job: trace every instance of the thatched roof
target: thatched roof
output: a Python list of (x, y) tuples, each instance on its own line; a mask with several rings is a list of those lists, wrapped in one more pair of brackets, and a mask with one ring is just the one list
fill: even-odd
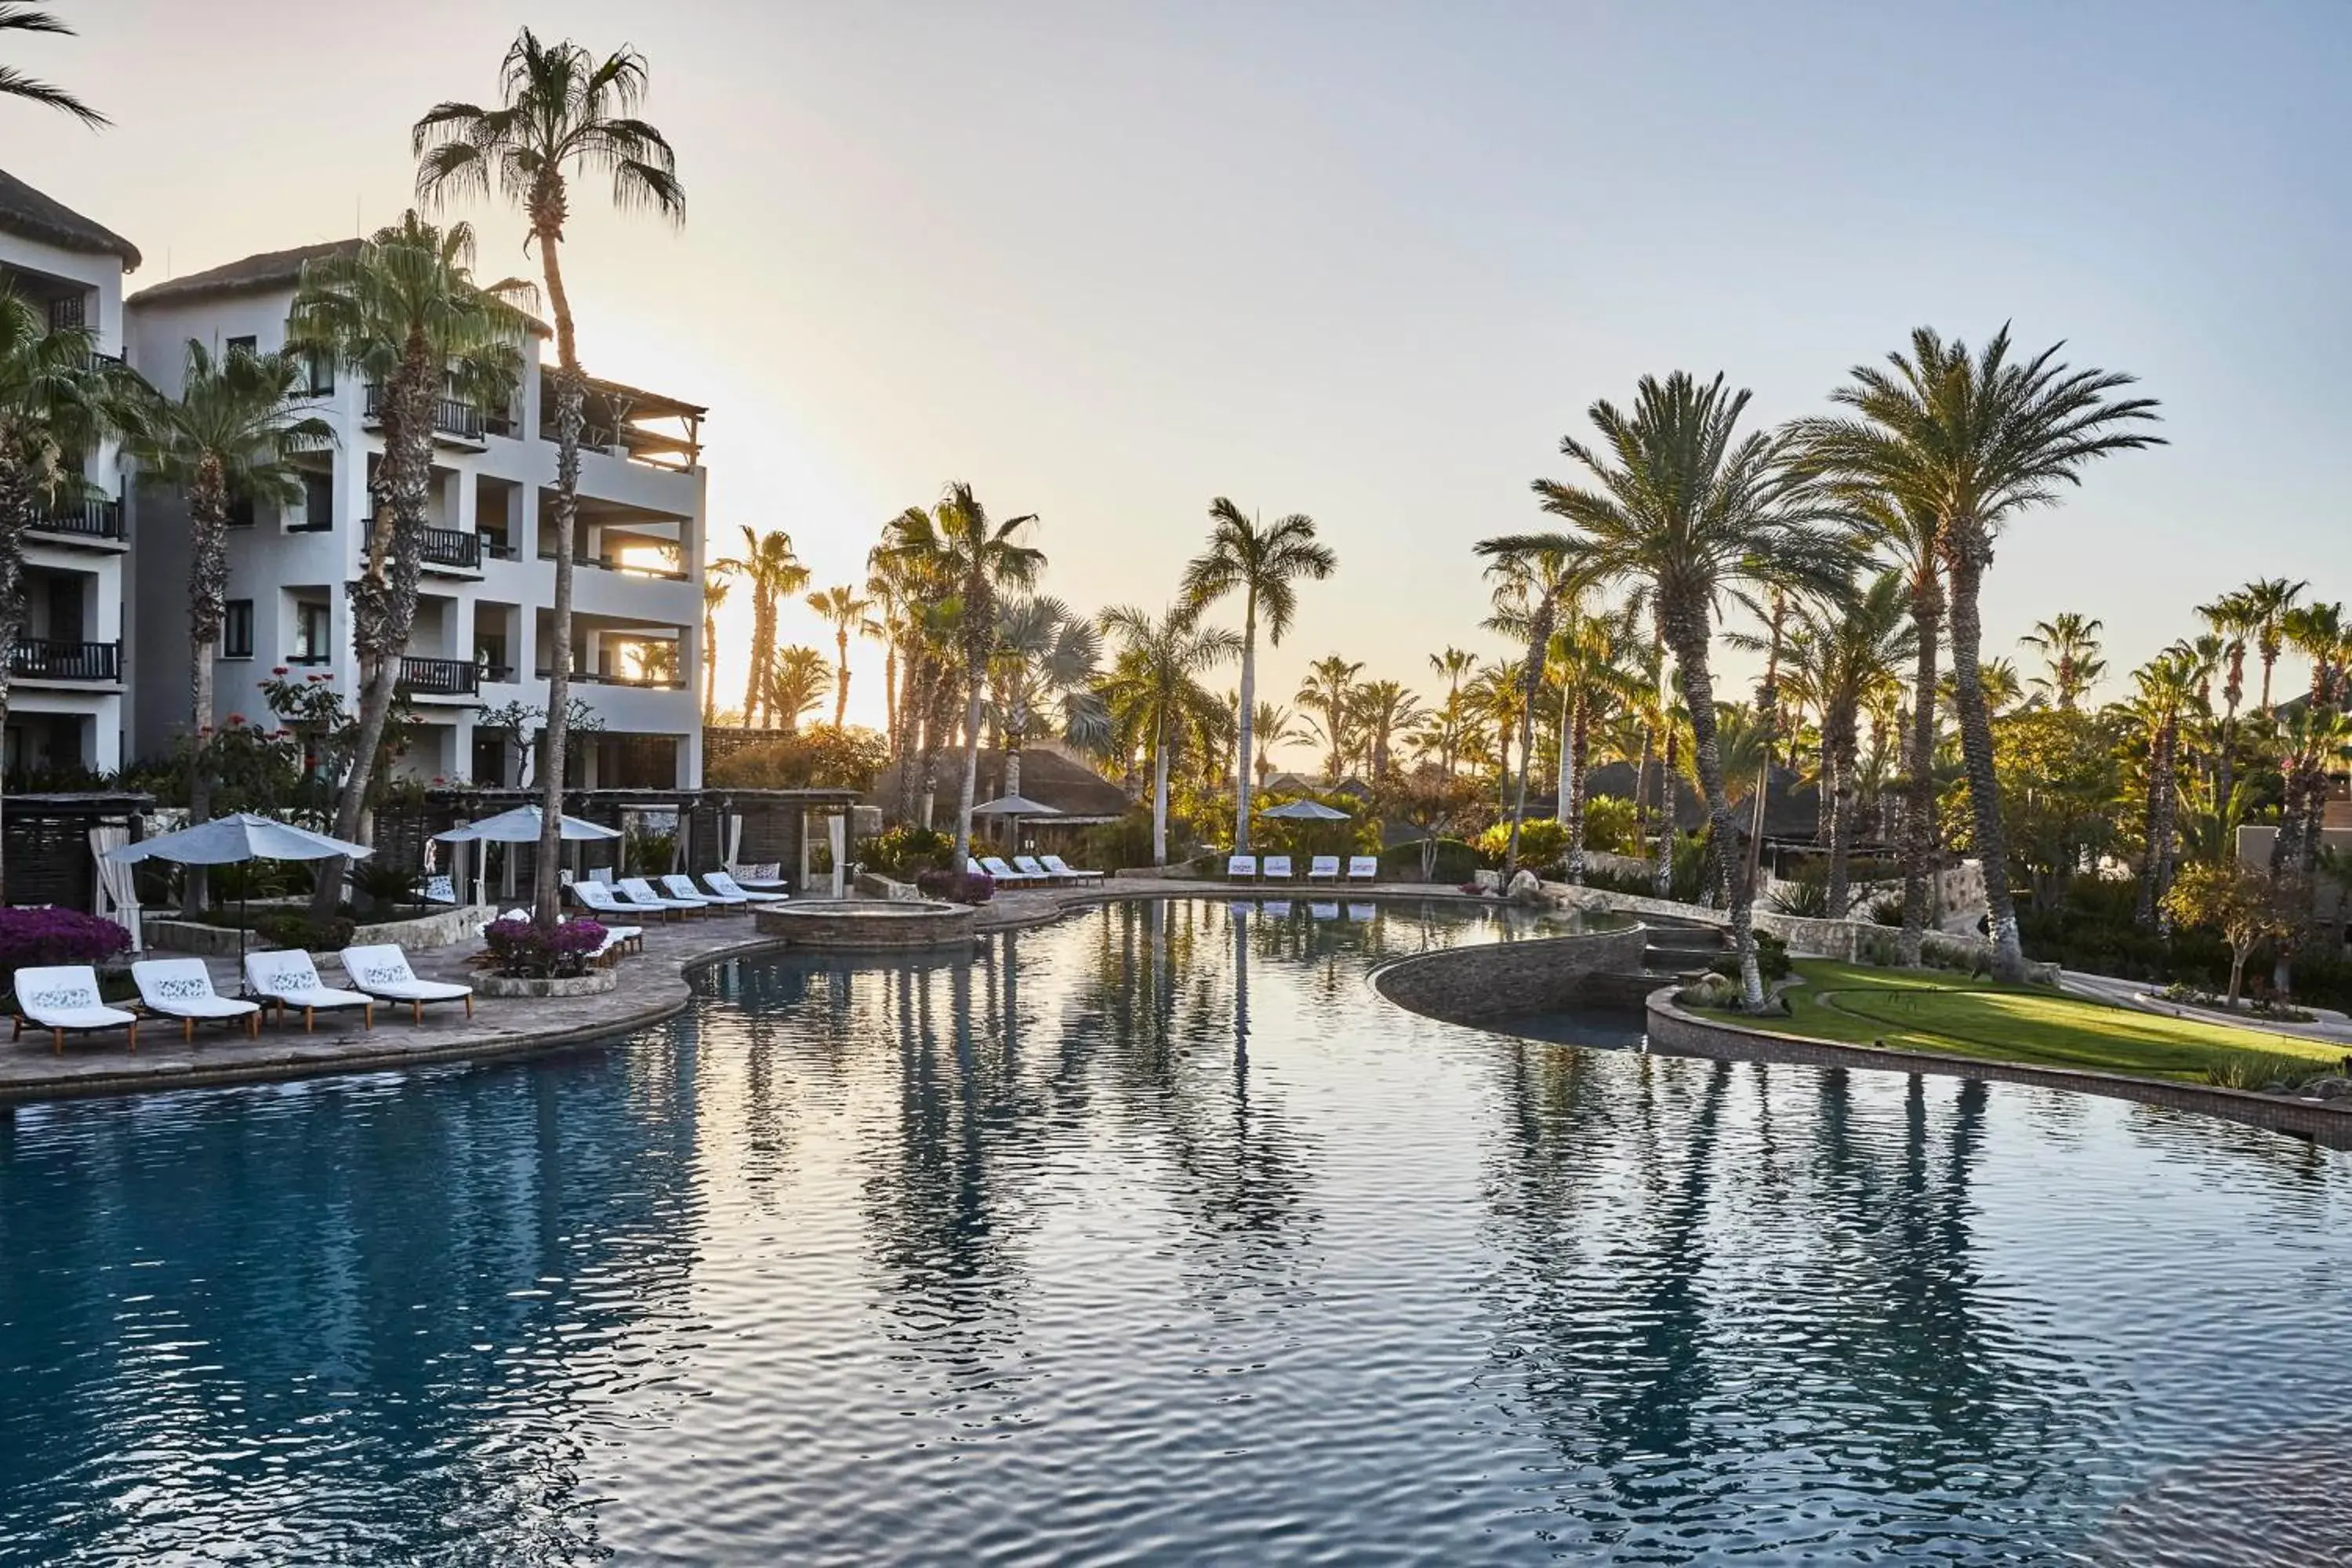
[(253, 255), (239, 260), (161, 282), (130, 296), (126, 304), (145, 305), (247, 292), (290, 290), (298, 284), (304, 262), (354, 250), (360, 242), (355, 238), (346, 238)]
[(78, 253), (118, 255), (128, 271), (140, 267), (142, 255), (130, 241), (0, 170), (0, 230)]
[[(1063, 816), (1088, 819), (1118, 818), (1132, 805), (1124, 790), (1082, 763), (1056, 752), (1039, 748), (1023, 749), (1020, 795), (1052, 807)], [(976, 801), (983, 802), (1003, 794), (1004, 753), (993, 749), (983, 749), (978, 757)], [(937, 821), (951, 817), (960, 784), (961, 750), (942, 752), (937, 774), (940, 798), (946, 802)], [(894, 809), (898, 801), (897, 775), (894, 767), (885, 769), (865, 798), (869, 803)]]

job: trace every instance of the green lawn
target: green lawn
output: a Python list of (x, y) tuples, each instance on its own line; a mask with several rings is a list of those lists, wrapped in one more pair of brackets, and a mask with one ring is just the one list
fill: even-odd
[(2337, 1068), (2347, 1054), (2343, 1047), (2212, 1023), (2143, 1013), (2035, 988), (2011, 986), (1941, 973), (1870, 968), (1801, 959), (1794, 965), (1801, 983), (1788, 994), (1795, 1015), (1766, 1026), (1824, 1040), (2184, 1080), (2250, 1083)]

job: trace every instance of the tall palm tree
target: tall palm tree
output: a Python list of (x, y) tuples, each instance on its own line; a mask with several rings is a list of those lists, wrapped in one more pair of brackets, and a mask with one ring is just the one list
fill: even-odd
[(1276, 747), (1304, 742), (1307, 738), (1293, 710), (1280, 704), (1263, 700), (1255, 705), (1252, 720), (1253, 731), (1257, 742), (1256, 752), (1253, 760), (1255, 787), (1262, 790), (1274, 767), (1271, 753)]
[[(1447, 689), (1444, 710), (1456, 719), (1453, 729), (1458, 731), (1459, 699), (1464, 682), (1475, 671), (1477, 661), (1475, 656), (1468, 651), (1449, 646), (1440, 653), (1428, 656), (1432, 670), (1445, 679)], [(1454, 772), (1458, 751), (1453, 731), (1448, 731), (1441, 746), (1440, 762), (1448, 773)]]
[(1827, 817), (1829, 918), (1844, 919), (1849, 907), (1849, 868), (1859, 811), (1859, 716), (1865, 707), (1899, 684), (1903, 665), (1915, 657), (1918, 629), (1910, 614), (1910, 585), (1900, 570), (1889, 570), (1853, 584), (1847, 592), (1803, 610), (1790, 643), (1790, 661), (1799, 685), (1821, 713), (1822, 774), (1818, 791)]
[(1102, 614), (1103, 629), (1120, 643), (1120, 654), (1102, 689), (1107, 707), (1124, 726), (1145, 739), (1152, 759), (1153, 865), (1166, 865), (1171, 754), (1187, 740), (1213, 728), (1221, 716), (1218, 699), (1202, 684), (1199, 677), (1241, 653), (1242, 638), (1229, 628), (1203, 626), (1188, 599), (1181, 599), (1159, 617), (1134, 606), (1116, 606)]
[(1074, 748), (1093, 749), (1108, 738), (1110, 724), (1097, 690), (1102, 640), (1097, 626), (1055, 597), (1023, 595), (1001, 602), (992, 683), (996, 695), (996, 721), (1005, 752), (1001, 793), (1008, 796), (1021, 794), (1023, 748), (1051, 728)]
[[(462, 222), (438, 229), (411, 211), (349, 251), (306, 262), (289, 319), (288, 353), (330, 359), (381, 386), (384, 454), (371, 480), (375, 510), (360, 577), (351, 588), (353, 643), (360, 668), (356, 735), (351, 766), (341, 785), (332, 831), (355, 840), (383, 761), (380, 755), (415, 615), (432, 480), (435, 410), (449, 391), (479, 406), (506, 406), (520, 380), (532, 287), (513, 278), (483, 287), (473, 280), (474, 231)], [(314, 880), (313, 914), (331, 916), (340, 900), (345, 864), (340, 858), (321, 865)]]
[[(1664, 380), (1644, 376), (1630, 414), (1603, 400), (1589, 411), (1601, 439), (1598, 448), (1564, 437), (1560, 450), (1587, 471), (1590, 485), (1539, 479), (1534, 485), (1543, 509), (1572, 527), (1566, 538), (1580, 551), (1596, 578), (1631, 579), (1646, 596), (1661, 642), (1673, 653), (1692, 728), (1694, 762), (1722, 865), (1742, 866), (1744, 841), (1726, 787), (1711, 667), (1713, 617), (1717, 599), (1735, 585), (1750, 583), (1819, 588), (1836, 581), (1849, 559), (1840, 542), (1813, 527), (1819, 503), (1795, 465), (1788, 436), (1738, 431), (1750, 394), (1727, 391), (1720, 374), (1706, 384), (1679, 371)], [(1734, 876), (1728, 903), (1745, 1006), (1759, 1011), (1766, 1005), (1753, 934), (1748, 879)]]
[(703, 610), (703, 721), (706, 727), (714, 725), (717, 714), (716, 695), (717, 635), (716, 614), (727, 599), (732, 585), (728, 576), (715, 570), (704, 578), (701, 589)]
[(446, 100), (427, 111), (412, 129), (412, 151), (418, 159), (416, 195), (428, 205), (446, 196), (499, 195), (523, 211), (540, 258), (560, 357), (554, 381), (557, 446), (552, 637), (543, 763), (543, 822), (534, 876), (535, 919), (544, 928), (558, 921), (562, 809), (569, 731), (574, 534), (586, 385), (560, 259), (573, 175), (609, 178), (612, 202), (621, 211), (650, 210), (675, 225), (683, 223), (686, 198), (671, 147), (659, 131), (635, 114), (649, 84), (646, 60), (630, 48), (599, 58), (569, 39), (548, 46), (524, 27), (504, 58), (496, 107)]
[[(15, 68), (0, 63), (0, 98), (18, 99), (64, 111), (93, 130), (110, 125), (109, 119), (68, 90), (29, 76)], [(0, 3), (0, 32), (74, 36), (74, 29), (47, 11), (25, 4)]]
[(2196, 671), (2190, 659), (2177, 648), (2168, 650), (2133, 672), (2139, 712), (2148, 732), (2146, 817), (2147, 847), (2137, 913), (2139, 923), (2155, 925), (2168, 935), (2169, 918), (2163, 898), (2172, 879), (2179, 787), (2179, 768), (2182, 717), (2198, 700)]
[(2289, 733), (2289, 749), (2283, 766), (2284, 787), (2279, 830), (2273, 846), (2272, 869), (2307, 873), (2315, 864), (2336, 720), (2347, 709), (2347, 676), (2352, 676), (2352, 624), (2338, 603), (2298, 605), (2281, 614), (2281, 637), (2309, 659), (2312, 668), (2308, 693)]
[(1556, 816), (1567, 837), (1567, 880), (1580, 887), (1586, 870), (1585, 822), (1593, 731), (1640, 700), (1640, 677), (1625, 666), (1623, 654), (1635, 637), (1630, 614), (1616, 612), (1603, 615), (1570, 614), (1553, 637), (1549, 658), (1561, 695)]
[(1557, 532), (1497, 536), (1476, 542), (1475, 552), (1488, 561), (1487, 574), (1499, 579), (1495, 611), (1486, 623), (1488, 628), (1522, 639), (1527, 647), (1520, 667), (1519, 766), (1509, 810), (1504, 872), (1507, 881), (1517, 868), (1517, 849), (1534, 750), (1532, 728), (1553, 635), (1564, 610), (1573, 613), (1593, 581), (1593, 571), (1577, 539)]
[(806, 602), (810, 609), (832, 626), (835, 636), (837, 678), (834, 724), (838, 729), (844, 722), (851, 677), (848, 660), (848, 643), (853, 633), (867, 633), (874, 624), (867, 616), (874, 607), (872, 599), (860, 595), (855, 587), (844, 584), (810, 595)]
[(2221, 641), (2225, 672), (2222, 692), (2223, 709), (2214, 780), (2215, 805), (2225, 810), (2235, 791), (2234, 778), (2240, 709), (2244, 696), (2244, 663), (2249, 646), (2263, 629), (2263, 617), (2251, 591), (2242, 589), (2222, 595), (2213, 602), (2197, 607), (2196, 613)]
[(771, 721), (788, 733), (796, 731), (801, 719), (822, 706), (824, 691), (833, 679), (833, 667), (819, 649), (801, 645), (786, 645), (773, 650), (762, 684), (762, 700)]
[(129, 373), (94, 356), (95, 336), (84, 327), (50, 331), (45, 310), (0, 281), (0, 723), (5, 723), (9, 703), (9, 658), (23, 626), (24, 536), (48, 497), (77, 503), (86, 483), (76, 461), (116, 419)]
[(906, 627), (907, 611), (897, 575), (885, 570), (871, 569), (864, 590), (877, 614), (866, 620), (861, 628), (862, 635), (881, 644), (885, 653), (885, 702), (883, 730), (895, 750), (898, 742), (898, 653)]
[(125, 447), (146, 481), (176, 489), (185, 497), (190, 529), (189, 630), (191, 658), (191, 818), (208, 819), (211, 792), (206, 753), (215, 715), (215, 667), (225, 616), (227, 582), (227, 532), (232, 504), (243, 500), (288, 505), (304, 494), (297, 458), (331, 447), (337, 439), (331, 425), (303, 411), (310, 400), (309, 369), (300, 354), (257, 354), (239, 347), (218, 358), (199, 340), (186, 344), (181, 389), (176, 399), (152, 394), (142, 400), (131, 423)]
[(1256, 682), (1255, 658), (1260, 616), (1263, 611), (1269, 646), (1278, 646), (1295, 618), (1297, 581), (1327, 579), (1336, 568), (1336, 553), (1317, 540), (1315, 522), (1305, 514), (1290, 514), (1265, 527), (1225, 497), (1217, 497), (1209, 509), (1212, 529), (1206, 548), (1187, 564), (1181, 587), (1186, 601), (1200, 609), (1237, 590), (1244, 599), (1235, 760), (1235, 851), (1250, 849), (1251, 793)]
[(2273, 671), (2284, 646), (2283, 626), (2285, 616), (2298, 605), (2308, 583), (2281, 579), (2257, 579), (2237, 591), (2243, 600), (2243, 610), (2253, 625), (2253, 634), (2262, 668), (2259, 710), (2267, 716), (2273, 710), (2272, 690)]
[(1046, 563), (1043, 552), (1020, 542), (1020, 533), (1037, 519), (1034, 513), (993, 522), (968, 483), (953, 482), (930, 513), (910, 510), (897, 521), (898, 536), (890, 551), (923, 563), (952, 594), (956, 614), (958, 652), (965, 686), (964, 754), (952, 863), (961, 864), (970, 847), (984, 693), (999, 626), (997, 602), (1002, 591), (1031, 587)]
[(1336, 785), (1344, 775), (1356, 678), (1364, 667), (1360, 661), (1349, 661), (1335, 653), (1311, 664), (1293, 700), (1316, 717), (1327, 752), (1328, 782)]
[(1391, 773), (1395, 738), (1413, 725), (1421, 716), (1419, 699), (1399, 681), (1385, 679), (1360, 683), (1355, 689), (1350, 720), (1351, 727), (1362, 740), (1372, 783), (1382, 783)]
[(2061, 711), (2074, 711), (2082, 696), (2105, 675), (2106, 665), (2101, 655), (2103, 620), (2067, 611), (2038, 623), (2018, 641), (2041, 655), (2046, 672), (2029, 680), (2028, 687), (2048, 700)]
[(763, 715), (772, 721), (773, 709), (767, 701), (767, 677), (775, 666), (779, 619), (782, 603), (805, 588), (813, 574), (797, 556), (790, 533), (776, 529), (761, 535), (743, 524), (744, 553), (715, 562), (713, 571), (743, 579), (754, 615), (742, 719), (747, 728), (759, 728)]
[(2157, 417), (2155, 399), (2119, 395), (2134, 380), (2119, 373), (2071, 369), (2055, 359), (2062, 344), (2016, 362), (2006, 326), (1978, 354), (1925, 327), (1914, 331), (1908, 355), (1895, 351), (1885, 366), (1858, 365), (1832, 396), (1850, 415), (1804, 421), (1801, 433), (1822, 468), (1843, 480), (1865, 484), (1936, 515), (1950, 597), (1950, 642), (1957, 678), (1963, 750), (1987, 890), (1997, 977), (2016, 983), (2025, 978), (2025, 962), (2009, 878), (1989, 712), (1980, 683), (1980, 585), (1999, 529), (2029, 510), (2055, 501), (2061, 487), (2079, 484), (2083, 468), (2097, 458), (2161, 443), (2142, 426)]

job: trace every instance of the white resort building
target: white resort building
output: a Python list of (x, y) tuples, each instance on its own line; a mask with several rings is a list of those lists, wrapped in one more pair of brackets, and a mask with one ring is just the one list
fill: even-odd
[[(598, 728), (573, 737), (571, 780), (583, 788), (690, 788), (700, 780), (700, 719), (693, 679), (699, 668), (706, 478), (700, 460), (700, 406), (614, 383), (591, 381), (576, 521), (572, 685)], [(446, 399), (436, 421), (436, 458), (419, 605), (403, 674), (419, 724), (399, 771), (416, 780), (513, 787), (527, 773), (509, 729), (478, 721), (479, 710), (541, 705), (552, 657), (555, 446), (539, 336), (525, 344), (523, 381), (510, 407), (486, 409)], [(383, 451), (373, 386), (324, 363), (312, 371), (317, 413), (337, 431), (337, 447), (306, 458), (306, 495), (299, 506), (254, 508), (236, 519), (229, 549), (229, 607), (216, 674), (216, 721), (268, 721), (259, 685), (276, 668), (330, 675), (348, 696), (358, 685), (345, 586), (360, 571), (370, 512), (369, 477)], [(191, 338), (218, 353), (239, 342), (263, 353), (281, 348), (302, 262), (356, 244), (342, 241), (258, 255), (154, 285), (126, 300), (130, 363), (165, 395), (176, 395)], [(186, 531), (180, 498), (150, 489), (131, 498), (136, 624), (131, 663), (132, 752), (161, 755), (188, 725)], [(115, 634), (101, 616), (81, 629), (100, 641)]]
[[(81, 457), (89, 494), (50, 497), (25, 539), (25, 624), (11, 654), (4, 761), (11, 779), (34, 780), (44, 774), (113, 772), (123, 761), (125, 721), (123, 480), (115, 447), (111, 442)], [(123, 342), (123, 274), (140, 265), (140, 253), (129, 241), (0, 171), (0, 284), (45, 310), (52, 329), (87, 327), (95, 333), (99, 353), (120, 358)]]

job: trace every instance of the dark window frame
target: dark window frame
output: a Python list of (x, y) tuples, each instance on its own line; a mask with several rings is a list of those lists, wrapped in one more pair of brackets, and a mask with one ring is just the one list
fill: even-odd
[(252, 659), (255, 656), (254, 601), (248, 598), (225, 600), (220, 657), (226, 659)]

